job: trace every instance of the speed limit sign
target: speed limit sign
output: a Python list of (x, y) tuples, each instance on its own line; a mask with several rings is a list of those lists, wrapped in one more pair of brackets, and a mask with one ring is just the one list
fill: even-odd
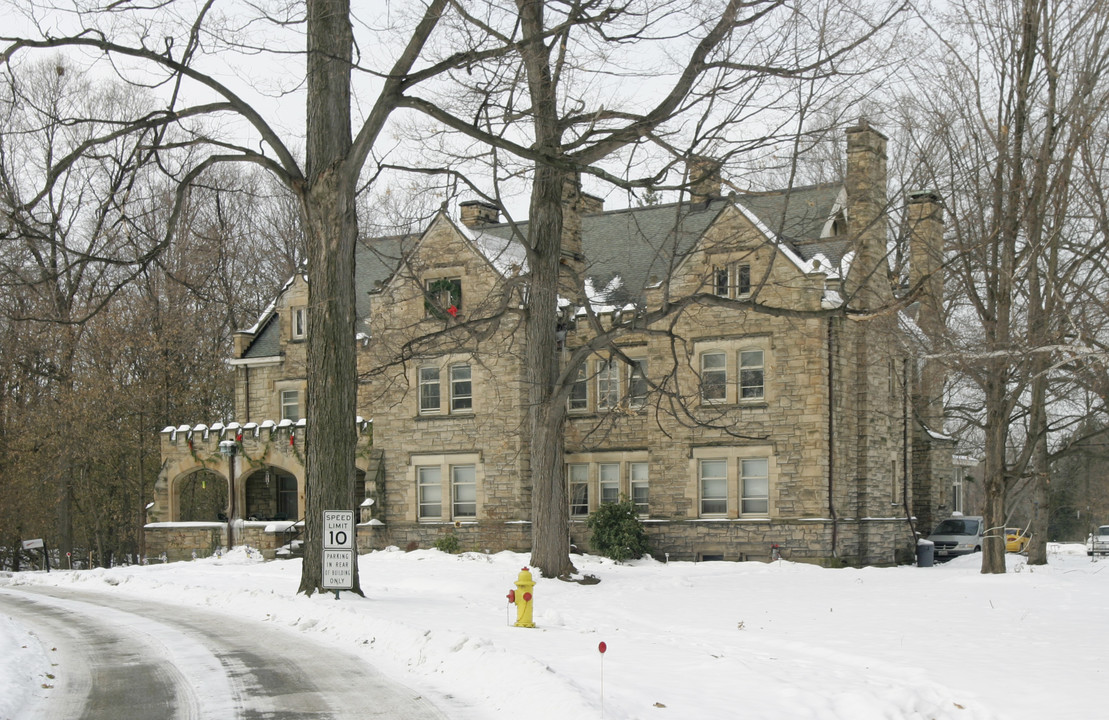
[(349, 590), (353, 588), (354, 546), (354, 511), (329, 510), (323, 512), (323, 535), (322, 540), (323, 564), (322, 589)]
[(334, 550), (353, 550), (353, 540), (354, 528), (353, 511), (324, 511), (323, 536), (323, 548)]

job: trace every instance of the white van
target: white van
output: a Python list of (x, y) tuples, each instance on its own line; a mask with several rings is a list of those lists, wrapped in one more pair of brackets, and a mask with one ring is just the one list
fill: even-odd
[(1109, 555), (1109, 525), (1103, 525), (1098, 528), (1097, 532), (1090, 535), (1087, 542), (1087, 554), (1091, 556), (1096, 554)]
[(934, 554), (937, 560), (949, 559), (953, 557), (980, 552), (983, 544), (984, 524), (984, 518), (980, 516), (959, 516), (946, 519), (939, 523), (927, 539), (935, 545)]

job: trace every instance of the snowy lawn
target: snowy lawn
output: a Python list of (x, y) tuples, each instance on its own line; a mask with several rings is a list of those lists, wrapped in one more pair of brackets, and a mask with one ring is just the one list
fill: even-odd
[[(154, 566), (72, 572), (20, 573), (1, 581), (16, 585), (44, 584), (205, 607), (281, 629), (259, 642), (280, 642), (280, 632), (298, 631), (362, 655), (380, 670), (434, 699), (451, 718), (501, 718), (517, 714), (540, 720), (571, 718), (776, 719), (1089, 719), (1109, 714), (1104, 688), (1109, 625), (1109, 561), (1088, 559), (1082, 545), (1052, 546), (1049, 566), (1029, 568), (1021, 557), (1010, 555), (1007, 575), (981, 576), (978, 557), (961, 558), (932, 568), (907, 567), (830, 570), (797, 563), (662, 563), (646, 560), (620, 565), (595, 557), (575, 557), (578, 570), (602, 580), (593, 586), (536, 578), (534, 629), (515, 628), (506, 596), (528, 556), (513, 553), (448, 555), (435, 551), (381, 551), (362, 556), (359, 565), (365, 600), (350, 594), (297, 596), (300, 561), (263, 562), (239, 549), (221, 558)], [(0, 718), (9, 718), (50, 672), (46, 655), (26, 631), (0, 612)]]

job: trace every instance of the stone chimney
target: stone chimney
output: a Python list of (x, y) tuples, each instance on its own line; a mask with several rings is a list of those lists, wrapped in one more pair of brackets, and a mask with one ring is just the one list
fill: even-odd
[(847, 129), (847, 171), (845, 181), (847, 200), (848, 235), (854, 243), (855, 256), (847, 279), (846, 288), (852, 307), (863, 310), (876, 309), (892, 301), (886, 242), (887, 197), (886, 193), (887, 173), (886, 136), (871, 127), (865, 119), (860, 119), (857, 125)]
[(939, 337), (943, 330), (943, 314), (942, 310), (944, 281), (943, 262), (943, 235), (944, 223), (942, 203), (939, 193), (933, 190), (910, 192), (907, 199), (906, 227), (910, 256), (910, 271), (909, 282), (910, 290), (916, 293), (915, 300), (920, 302), (921, 311), (918, 315), (918, 324), (930, 338)]
[(721, 197), (721, 162), (712, 159), (703, 157), (694, 157), (688, 161), (689, 199), (690, 204), (702, 203)]
[[(917, 323), (935, 352), (942, 342), (945, 328), (943, 312), (943, 212), (940, 195), (930, 190), (909, 193), (906, 213), (906, 226), (910, 255), (910, 291), (915, 292), (919, 307)], [(920, 379), (915, 400), (917, 413), (929, 428), (942, 432), (944, 415), (942, 392), (946, 376), (942, 363), (936, 359), (925, 360), (920, 370)]]
[(467, 201), (460, 203), (460, 218), (463, 225), (469, 228), (477, 228), (485, 225), (496, 224), (500, 222), (499, 209), (494, 205), (480, 201)]
[(586, 215), (599, 213), (604, 211), (604, 199), (587, 193), (580, 193), (581, 214)]
[(562, 200), (563, 218), (562, 222), (561, 263), (562, 267), (560, 293), (572, 298), (574, 292), (583, 285), (585, 266), (582, 238), (582, 215), (597, 204), (598, 199), (581, 192), (580, 175), (567, 175), (563, 183)]
[(255, 336), (254, 334), (246, 331), (239, 330), (233, 333), (233, 358), (237, 359), (242, 357), (253, 340)]

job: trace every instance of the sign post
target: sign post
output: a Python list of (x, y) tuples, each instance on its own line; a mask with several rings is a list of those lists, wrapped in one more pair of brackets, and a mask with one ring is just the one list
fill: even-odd
[(44, 568), (49, 573), (49, 563), (43, 539), (39, 538), (40, 539), (23, 540), (21, 541), (22, 549), (25, 550), (39, 549), (42, 556)]
[(354, 511), (326, 510), (323, 514), (323, 533), (322, 544), (323, 560), (322, 587), (326, 590), (335, 590), (337, 599), (339, 590), (353, 590), (354, 544)]

